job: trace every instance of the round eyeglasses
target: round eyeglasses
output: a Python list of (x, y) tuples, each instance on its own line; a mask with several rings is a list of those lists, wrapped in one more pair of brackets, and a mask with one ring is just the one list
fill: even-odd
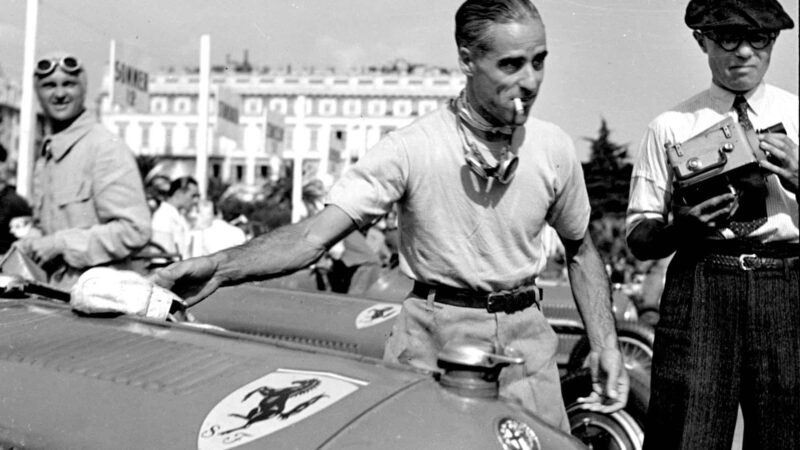
[(742, 43), (746, 41), (750, 47), (756, 50), (762, 50), (771, 44), (777, 38), (777, 33), (773, 32), (719, 32), (707, 31), (701, 33), (706, 37), (713, 41), (726, 51), (733, 51), (739, 48)]
[(49, 59), (42, 59), (37, 62), (35, 69), (36, 76), (46, 76), (50, 74), (59, 66), (64, 72), (72, 74), (79, 72), (82, 66), (79, 60), (72, 56), (66, 56), (59, 59), (55, 58)]

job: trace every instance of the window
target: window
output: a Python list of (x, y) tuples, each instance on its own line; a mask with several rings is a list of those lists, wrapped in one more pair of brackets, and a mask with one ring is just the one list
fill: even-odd
[(216, 163), (212, 164), (212, 177), (216, 179), (219, 179), (221, 174), (221, 167), (219, 163)]
[(176, 123), (169, 123), (165, 122), (163, 125), (165, 130), (164, 145), (164, 152), (168, 155), (172, 153), (173, 147), (173, 130)]
[(245, 100), (244, 105), (244, 110), (245, 114), (250, 115), (254, 115), (262, 113), (263, 104), (262, 99), (258, 97), (250, 97)]
[(186, 114), (190, 112), (190, 102), (188, 98), (183, 97), (175, 98), (174, 105), (174, 112), (180, 114)]
[(141, 146), (144, 148), (149, 148), (150, 144), (150, 130), (152, 123), (148, 122), (140, 122), (141, 132)]
[(163, 97), (152, 97), (151, 100), (150, 108), (153, 113), (165, 113), (167, 109), (167, 99)]
[(386, 114), (386, 100), (370, 100), (367, 105), (367, 111), (368, 115), (373, 116), (382, 116)]
[(345, 100), (343, 105), (344, 115), (351, 116), (357, 116), (361, 114), (361, 104), (360, 100), (356, 99), (349, 99)]
[(318, 127), (310, 127), (309, 132), (310, 132), (309, 141), (309, 150), (312, 151), (316, 151), (317, 149), (318, 143), (318, 139), (319, 131)]
[(237, 182), (241, 182), (243, 180), (244, 176), (244, 166), (240, 165), (236, 165), (235, 168), (235, 179)]
[(346, 141), (347, 133), (345, 129), (337, 126), (334, 126), (331, 130), (330, 143), (330, 147), (332, 150), (343, 151), (346, 147)]
[(438, 108), (438, 102), (435, 100), (423, 100), (419, 102), (419, 114), (422, 115), (426, 114)]
[(393, 115), (400, 117), (407, 117), (411, 115), (412, 105), (410, 100), (396, 100), (393, 104)]
[(269, 102), (269, 111), (276, 111), (281, 113), (285, 115), (287, 111), (287, 99), (283, 98), (272, 98)]
[(126, 133), (128, 125), (128, 121), (119, 121), (121, 122), (116, 122), (118, 136), (124, 141), (126, 138)]
[(197, 149), (197, 129), (198, 129), (197, 125), (191, 124), (187, 125), (188, 131), (188, 149)]
[(336, 101), (333, 99), (320, 99), (318, 105), (319, 115), (324, 116), (331, 116), (336, 114)]

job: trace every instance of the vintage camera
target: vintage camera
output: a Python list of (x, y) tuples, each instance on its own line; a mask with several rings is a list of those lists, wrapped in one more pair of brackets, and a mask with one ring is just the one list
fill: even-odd
[(765, 171), (757, 163), (767, 157), (759, 148), (759, 133), (786, 133), (782, 124), (778, 124), (763, 130), (756, 131), (743, 129), (732, 117), (728, 117), (682, 143), (677, 144), (669, 143), (665, 144), (668, 160), (674, 175), (676, 196), (685, 205), (695, 205), (712, 197), (728, 193), (741, 194), (747, 192), (749, 196), (766, 195)]

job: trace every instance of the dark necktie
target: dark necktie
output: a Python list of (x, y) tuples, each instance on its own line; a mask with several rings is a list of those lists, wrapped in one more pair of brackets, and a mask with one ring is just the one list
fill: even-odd
[[(737, 211), (732, 218), (729, 227), (737, 236), (742, 237), (747, 236), (762, 225), (767, 222), (765, 203), (764, 199), (753, 195), (745, 190), (737, 189), (740, 195), (739, 200), (739, 206)], [(748, 106), (747, 101), (743, 95), (737, 95), (734, 100), (733, 107), (737, 114), (739, 123), (744, 130), (748, 131), (754, 129), (753, 125), (749, 118), (747, 110)], [(761, 176), (755, 173), (754, 177)]]
[(737, 95), (734, 100), (733, 107), (737, 114), (740, 125), (746, 130), (754, 130), (752, 123), (749, 118), (747, 110), (748, 108), (748, 104), (746, 98), (742, 95)]

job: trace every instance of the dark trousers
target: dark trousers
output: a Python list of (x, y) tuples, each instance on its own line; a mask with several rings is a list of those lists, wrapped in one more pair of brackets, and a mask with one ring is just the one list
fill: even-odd
[(661, 305), (661, 317), (656, 330), (650, 399), (644, 449), (711, 449), (730, 450), (737, 416), (737, 406), (741, 404), (745, 423), (744, 449), (800, 449), (800, 306), (797, 259), (785, 267), (749, 271), (721, 265), (710, 256), (679, 250), (670, 265)]

